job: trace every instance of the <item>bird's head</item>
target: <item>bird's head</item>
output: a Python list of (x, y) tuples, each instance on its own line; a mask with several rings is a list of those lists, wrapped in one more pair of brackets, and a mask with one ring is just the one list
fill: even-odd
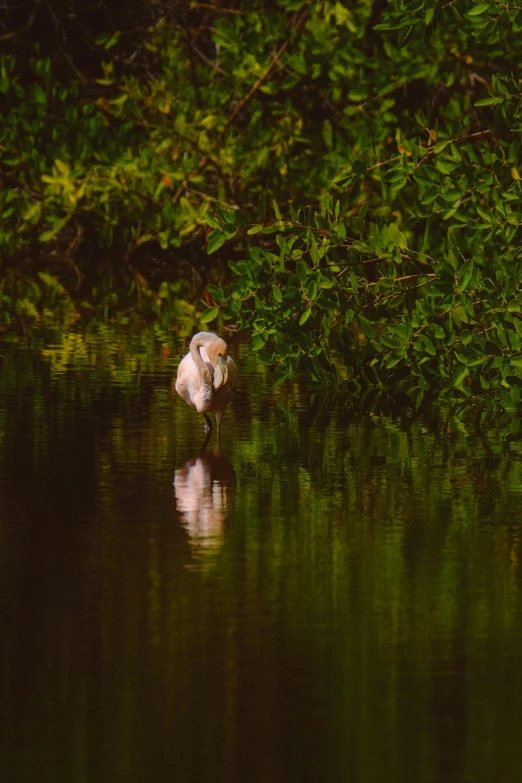
[(204, 342), (204, 346), (209, 360), (214, 368), (213, 386), (215, 391), (217, 391), (228, 382), (227, 350), (227, 346), (224, 340), (212, 333), (205, 333), (207, 336)]

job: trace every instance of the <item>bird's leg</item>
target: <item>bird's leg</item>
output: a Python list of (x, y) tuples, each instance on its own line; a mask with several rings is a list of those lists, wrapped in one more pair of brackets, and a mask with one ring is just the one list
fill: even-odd
[(217, 437), (219, 440), (220, 429), (220, 425), (222, 414), (222, 412), (217, 412), (216, 410), (215, 414), (217, 430)]
[(209, 435), (212, 430), (212, 423), (210, 418), (207, 413), (204, 413), (205, 422), (204, 431)]
[[(200, 450), (200, 453), (204, 453), (211, 437), (211, 430), (207, 430), (205, 435), (205, 439), (202, 446)], [(205, 431), (206, 429), (206, 424), (205, 426)]]

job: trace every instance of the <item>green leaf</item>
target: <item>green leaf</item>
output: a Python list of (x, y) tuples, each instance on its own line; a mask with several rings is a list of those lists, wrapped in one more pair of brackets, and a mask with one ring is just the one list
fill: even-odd
[(219, 307), (211, 307), (204, 312), (201, 317), (200, 320), (201, 323), (208, 323), (212, 321), (216, 318), (219, 313)]
[(386, 369), (390, 369), (397, 365), (404, 357), (405, 353), (403, 349), (398, 349), (389, 356), (387, 358), (384, 365)]
[(56, 231), (54, 230), (46, 230), (40, 234), (38, 238), (40, 242), (46, 243), (47, 242), (51, 241), (54, 236), (56, 235)]
[(282, 294), (280, 288), (274, 285), (272, 287), (272, 297), (276, 303), (281, 304), (283, 299)]
[(208, 238), (207, 253), (211, 254), (220, 248), (227, 241), (227, 237), (225, 233), (220, 230), (214, 229), (210, 234)]
[(424, 346), (427, 353), (432, 356), (436, 356), (437, 352), (432, 342), (427, 335), (421, 335), (419, 339)]
[(221, 287), (215, 286), (211, 284), (207, 284), (207, 290), (210, 295), (214, 301), (219, 301), (223, 300), (223, 292)]
[(407, 241), (405, 235), (403, 234), (395, 223), (390, 223), (388, 226), (388, 235), (390, 240), (394, 242), (396, 246), (401, 247), (399, 248), (407, 249)]
[(310, 300), (314, 300), (317, 296), (318, 288), (315, 279), (311, 279), (307, 286), (306, 291), (307, 289), (307, 295)]
[(322, 134), (323, 139), (326, 146), (330, 151), (333, 147), (333, 135), (332, 124), (327, 118), (323, 123)]
[(473, 8), (467, 12), (467, 16), (471, 17), (480, 15), (484, 13), (488, 8), (488, 5), (484, 3), (480, 3), (476, 5)]
[(434, 145), (433, 150), (433, 154), (437, 154), (445, 149), (449, 143), (450, 142), (446, 140), (438, 142)]
[(205, 216), (205, 220), (209, 226), (213, 228), (220, 229), (221, 227), (220, 223), (212, 216), (211, 215), (207, 213)]
[(23, 215), (23, 220), (28, 221), (35, 220), (35, 222), (40, 219), (42, 210), (42, 204), (39, 200), (29, 207)]
[(489, 213), (481, 207), (477, 205), (477, 213), (485, 220), (490, 223), (492, 223), (493, 219), (490, 213)]
[(261, 224), (257, 224), (248, 229), (247, 234), (250, 235), (254, 235), (261, 232), (265, 226)]
[(258, 333), (253, 336), (252, 341), (252, 350), (257, 351), (261, 350), (265, 345), (269, 335)]
[(308, 275), (312, 274), (313, 271), (306, 262), (301, 260), (297, 263), (296, 268), (298, 278), (301, 283), (307, 279)]
[[(459, 271), (458, 290), (459, 292), (463, 292), (467, 287), (472, 279), (474, 268), (473, 262), (469, 261), (464, 264)], [(461, 317), (461, 321), (465, 319)]]
[(58, 159), (57, 159), (53, 162), (60, 173), (61, 174), (67, 177), (70, 173), (70, 167), (65, 163)]
[(46, 231), (42, 232), (39, 236), (39, 241), (44, 243), (52, 240), (61, 230), (65, 226), (68, 221), (68, 218), (63, 218), (55, 222), (52, 228)]
[(299, 320), (299, 326), (301, 326), (305, 324), (309, 318), (312, 312), (311, 308), (307, 308), (302, 314)]
[(275, 214), (278, 220), (281, 221), (282, 219), (281, 213), (278, 205), (276, 200), (274, 198), (273, 200), (273, 205)]
[(494, 105), (502, 102), (502, 98), (493, 96), (481, 99), (475, 102), (474, 105), (478, 107), (483, 106)]
[(312, 236), (311, 235), (310, 246), (310, 256), (312, 261), (316, 266), (319, 262), (319, 257), (317, 248), (314, 237)]
[(369, 320), (365, 318), (362, 314), (359, 314), (358, 317), (361, 330), (366, 337), (370, 339), (375, 339), (375, 333), (372, 325)]
[(456, 387), (461, 385), (464, 380), (467, 376), (469, 372), (468, 368), (463, 364), (459, 364), (454, 372), (451, 380), (452, 386)]

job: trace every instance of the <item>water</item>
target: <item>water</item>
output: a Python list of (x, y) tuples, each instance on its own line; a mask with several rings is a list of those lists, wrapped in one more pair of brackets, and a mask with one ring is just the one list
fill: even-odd
[(184, 339), (163, 348), (148, 328), (134, 333), (100, 328), (68, 335), (35, 335), (19, 344), (0, 346), (0, 754), (3, 780), (102, 783), (165, 781), (280, 783), (291, 781), (485, 782), (518, 780), (522, 715), (522, 612), (520, 550), (522, 519), (522, 445), (515, 425), (511, 432), (441, 416), (356, 414), (315, 402), (302, 384), (275, 390), (268, 370), (255, 362), (246, 345), (231, 345), (242, 383), (235, 402), (224, 418), (220, 449), (212, 439), (202, 454), (203, 421), (173, 394), (171, 381)]

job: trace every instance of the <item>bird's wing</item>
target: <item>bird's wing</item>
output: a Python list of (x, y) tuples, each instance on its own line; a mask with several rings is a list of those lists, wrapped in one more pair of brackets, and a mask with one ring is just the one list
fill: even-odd
[(190, 354), (187, 354), (179, 364), (177, 374), (175, 386), (176, 390), (182, 399), (190, 406), (194, 408), (196, 407), (194, 400), (199, 393), (201, 384), (199, 374)]

